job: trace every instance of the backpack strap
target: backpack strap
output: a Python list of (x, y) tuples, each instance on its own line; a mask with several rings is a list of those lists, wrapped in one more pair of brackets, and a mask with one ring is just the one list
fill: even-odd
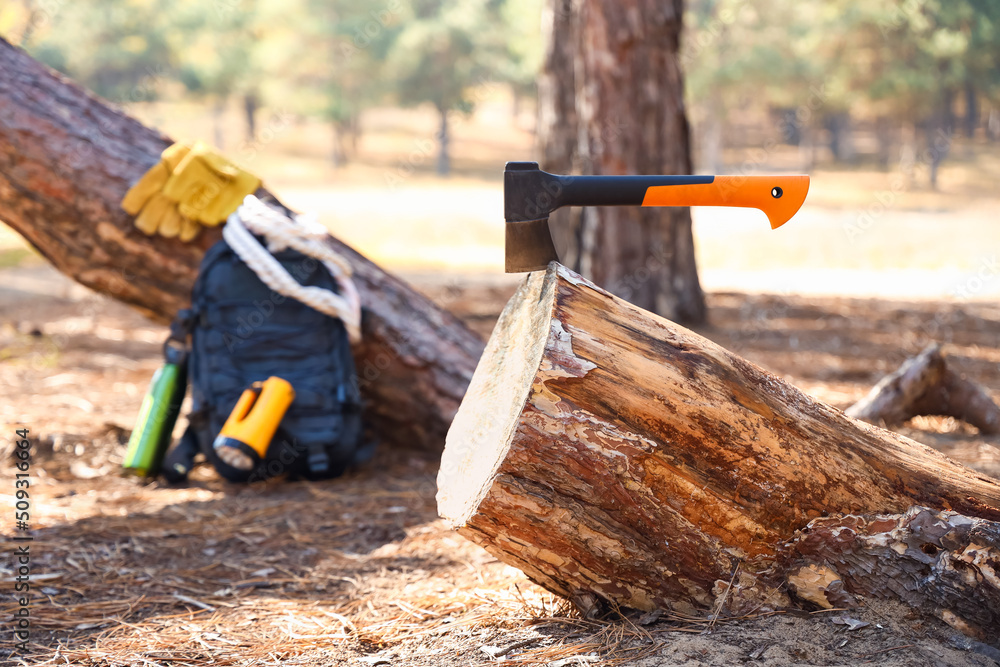
[[(346, 421), (350, 415), (360, 413), (360, 402), (354, 399), (353, 394), (347, 384), (342, 383), (337, 386), (336, 400), (339, 410), (337, 416), (338, 433), (334, 437), (334, 442), (339, 440), (342, 432), (347, 426)], [(319, 477), (325, 476), (329, 472), (330, 462), (328, 443), (309, 443), (307, 461), (310, 474)]]
[(178, 311), (170, 325), (169, 334), (163, 345), (163, 351), (166, 362), (182, 366), (186, 365), (190, 350), (188, 339), (193, 329), (194, 322), (192, 309), (185, 308)]
[(178, 443), (167, 453), (161, 473), (169, 484), (178, 484), (186, 480), (190, 471), (193, 467), (196, 455), (201, 452), (194, 421), (191, 420)]
[(356, 395), (356, 392), (352, 392), (347, 384), (341, 383), (337, 388), (337, 399), (341, 412), (344, 414), (356, 413), (361, 411), (361, 404)]

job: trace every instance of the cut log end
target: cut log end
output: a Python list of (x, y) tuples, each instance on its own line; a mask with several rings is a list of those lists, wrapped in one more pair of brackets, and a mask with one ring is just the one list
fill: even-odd
[(532, 272), (502, 311), (497, 326), (508, 334), (492, 337), (480, 361), (464, 400), (468, 408), (457, 412), (448, 434), (439, 472), (437, 501), (440, 515), (456, 527), (464, 525), (479, 505), (485, 492), (490, 488), (490, 481), (508, 453), (517, 420), (529, 396), (534, 372), (541, 362), (551, 318), (551, 306), (556, 282), (554, 271)]

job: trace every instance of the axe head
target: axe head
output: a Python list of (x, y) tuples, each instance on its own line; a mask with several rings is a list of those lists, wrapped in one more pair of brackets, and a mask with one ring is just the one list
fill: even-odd
[(505, 272), (510, 273), (527, 272), (546, 269), (550, 262), (559, 260), (552, 241), (547, 217), (539, 219), (526, 221), (505, 221)]
[(526, 272), (545, 269), (549, 262), (559, 260), (553, 244), (548, 224), (548, 215), (555, 207), (552, 176), (540, 170), (536, 162), (507, 162), (505, 170), (504, 181), (505, 237), (505, 272), (510, 273)]

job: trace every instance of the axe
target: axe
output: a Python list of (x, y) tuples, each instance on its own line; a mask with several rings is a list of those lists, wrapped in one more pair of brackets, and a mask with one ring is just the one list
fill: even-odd
[(505, 243), (505, 271), (511, 273), (544, 270), (550, 261), (558, 261), (548, 226), (548, 217), (552, 211), (565, 206), (721, 206), (758, 208), (766, 214), (773, 230), (787, 222), (801, 207), (809, 188), (809, 175), (755, 176), (671, 175), (604, 175), (581, 176), (557, 175), (542, 171), (536, 162), (507, 162), (504, 175)]

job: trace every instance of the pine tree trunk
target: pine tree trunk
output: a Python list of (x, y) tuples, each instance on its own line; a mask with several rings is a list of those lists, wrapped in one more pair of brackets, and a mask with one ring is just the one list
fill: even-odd
[[(18, 232), (61, 271), (86, 286), (129, 304), (162, 323), (188, 304), (203, 252), (222, 236), (219, 228), (207, 231), (194, 243), (143, 235), (118, 204), (131, 184), (156, 162), (171, 140), (116, 110), (0, 39), (0, 219)], [(328, 241), (351, 262), (364, 309), (363, 340), (354, 350), (369, 422), (387, 444), (438, 452), (482, 349), (482, 342), (458, 320), (344, 244), (332, 238)], [(257, 195), (281, 207), (265, 190)]]
[(214, 146), (221, 151), (225, 151), (225, 140), (226, 134), (224, 129), (225, 119), (225, 114), (228, 101), (228, 97), (221, 96), (213, 103), (213, 124)]
[[(794, 574), (806, 601), (810, 590), (801, 568), (826, 563), (824, 593), (837, 580), (852, 594), (894, 596), (892, 555), (867, 551), (860, 536), (903, 526), (938, 545), (922, 554), (952, 560), (898, 563), (900, 571), (917, 573), (935, 563), (954, 567), (937, 571), (939, 584), (896, 596), (913, 605), (933, 604), (933, 591), (951, 588), (979, 597), (979, 617), (953, 600), (937, 605), (979, 629), (1000, 624), (1000, 580), (991, 574), (1000, 562), (1000, 483), (959, 465), (934, 450), (890, 432), (854, 420), (692, 332), (622, 301), (554, 262), (547, 271), (532, 273), (504, 309), (450, 431), (438, 479), (438, 512), (463, 534), (550, 590), (572, 598), (585, 611), (607, 605), (695, 614), (721, 609), (737, 614), (763, 604), (789, 604), (780, 589)], [(947, 530), (928, 529), (898, 516), (917, 505), (984, 519), (984, 541), (943, 538)], [(856, 543), (848, 543), (848, 532), (814, 544), (800, 533), (812, 520), (855, 523), (868, 516)], [(966, 561), (974, 561), (983, 577), (952, 577)], [(884, 564), (867, 580), (859, 570), (869, 556)], [(959, 533), (972, 525), (968, 519), (949, 517)]]
[[(578, 127), (574, 62), (576, 47), (576, 14), (573, 10), (573, 0), (547, 0), (543, 12), (542, 31), (547, 37), (543, 67), (538, 79), (538, 124), (537, 135), (542, 169), (553, 173), (568, 174), (577, 172), (575, 163)], [(567, 266), (578, 267), (580, 252), (579, 232), (580, 208), (558, 209), (550, 214), (549, 225), (553, 243), (559, 255)]]
[(569, 173), (574, 167), (573, 161), (576, 153), (577, 133), (577, 121), (575, 93), (575, 72), (574, 68), (576, 24), (572, 0), (547, 0), (543, 13), (542, 31), (547, 36), (543, 68), (538, 79), (538, 138), (542, 155), (542, 168), (553, 173)]
[(448, 176), (450, 173), (450, 132), (448, 114), (448, 110), (443, 109), (439, 110), (440, 116), (440, 123), (438, 135), (439, 147), (439, 151), (436, 168), (438, 176)]
[(344, 158), (342, 128), (342, 124), (338, 121), (334, 119), (330, 124), (331, 135), (330, 158), (330, 166), (334, 169), (340, 168), (346, 161)]
[[(584, 0), (572, 3), (550, 0), (551, 33), (540, 90), (540, 135), (545, 169), (562, 171), (570, 162), (580, 174), (682, 174), (691, 172), (689, 130), (684, 108), (684, 86), (678, 56), (683, 10), (683, 0)], [(556, 247), (572, 268), (631, 302), (678, 321), (701, 322), (706, 313), (696, 269), (690, 215), (687, 209), (585, 208), (578, 218), (566, 214), (552, 218)]]
[(256, 116), (259, 105), (259, 99), (256, 91), (251, 91), (244, 94), (243, 99), (244, 112), (246, 124), (246, 133), (245, 140), (247, 144), (253, 144), (256, 140), (257, 135), (256, 120)]

